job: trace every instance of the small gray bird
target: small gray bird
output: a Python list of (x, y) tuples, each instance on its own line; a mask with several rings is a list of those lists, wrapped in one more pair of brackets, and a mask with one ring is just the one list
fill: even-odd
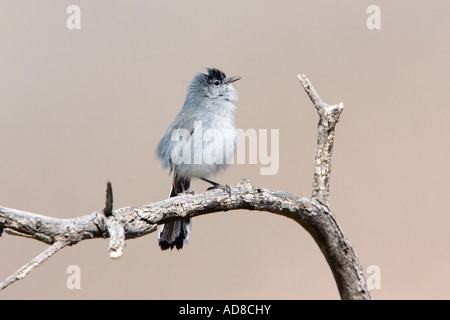
[[(213, 185), (210, 189), (222, 187), (221, 185), (208, 179), (225, 168), (232, 161), (235, 152), (237, 139), (234, 115), (236, 108), (231, 101), (239, 99), (232, 84), (241, 78), (238, 76), (227, 78), (223, 72), (214, 68), (207, 68), (207, 74), (199, 73), (195, 75), (188, 86), (186, 99), (182, 108), (163, 136), (157, 147), (157, 154), (164, 168), (170, 168), (173, 177), (170, 198), (182, 193), (189, 193), (190, 182), (192, 178), (199, 178)], [(159, 230), (158, 241), (162, 250), (177, 248), (181, 249), (186, 242), (191, 229), (191, 222), (188, 218), (164, 224)]]

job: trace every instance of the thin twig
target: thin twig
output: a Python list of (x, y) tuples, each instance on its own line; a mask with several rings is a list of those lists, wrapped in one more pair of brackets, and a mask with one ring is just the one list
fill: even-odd
[(111, 216), (106, 219), (106, 226), (110, 238), (109, 243), (108, 251), (111, 258), (116, 259), (120, 258), (122, 256), (125, 245), (125, 233), (124, 228), (120, 222), (113, 216)]
[(2, 282), (0, 284), (0, 291), (17, 281), (23, 279), (27, 275), (33, 270), (52, 256), (57, 252), (66, 246), (69, 242), (61, 241), (57, 241), (36, 257), (28, 263), (19, 269), (12, 275), (7, 278)]
[(103, 211), (105, 216), (108, 217), (112, 215), (113, 205), (113, 200), (112, 185), (110, 181), (107, 181), (106, 199), (105, 203), (105, 207)]
[(304, 74), (300, 74), (299, 76), (298, 74), (298, 78), (306, 92), (312, 102), (314, 106), (320, 114), (322, 109), (324, 109), (326, 106), (325, 102), (321, 99), (317, 92), (309, 80)]

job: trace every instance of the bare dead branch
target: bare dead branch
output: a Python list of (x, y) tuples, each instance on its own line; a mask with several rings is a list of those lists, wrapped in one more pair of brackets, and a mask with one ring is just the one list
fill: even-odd
[[(339, 288), (343, 287), (341, 295), (347, 298), (361, 298), (368, 293), (356, 256), (329, 209), (318, 202), (282, 191), (274, 191), (253, 186), (247, 179), (235, 187), (230, 187), (229, 193), (219, 189), (193, 195), (188, 194), (137, 207), (125, 207), (113, 211), (116, 221), (124, 227), (125, 239), (140, 237), (156, 230), (156, 225), (187, 217), (192, 217), (217, 212), (242, 209), (271, 212), (292, 219), (302, 225), (313, 237), (319, 245), (333, 271)], [(0, 215), (5, 221), (4, 227), (7, 234), (12, 230), (15, 235), (24, 235), (29, 237), (30, 229), (34, 229), (32, 221), (40, 220), (41, 235), (33, 238), (48, 243), (49, 239), (60, 238), (73, 239), (77, 242), (89, 238), (103, 238), (109, 236), (103, 214), (99, 211), (74, 219), (56, 219), (23, 212), (12, 209), (0, 207)], [(72, 235), (63, 235), (68, 225), (71, 229)], [(19, 219), (22, 223), (18, 224)]]

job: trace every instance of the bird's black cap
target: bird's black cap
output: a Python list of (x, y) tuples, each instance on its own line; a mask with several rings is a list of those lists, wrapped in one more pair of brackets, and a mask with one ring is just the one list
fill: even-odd
[(207, 78), (208, 76), (208, 81), (211, 81), (209, 82), (216, 80), (224, 81), (226, 79), (226, 75), (222, 71), (215, 68), (207, 68), (208, 73)]

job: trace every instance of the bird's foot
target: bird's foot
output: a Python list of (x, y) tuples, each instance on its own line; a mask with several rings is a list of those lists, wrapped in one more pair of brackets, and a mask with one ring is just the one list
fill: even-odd
[(227, 185), (216, 184), (206, 189), (209, 191), (210, 190), (220, 189), (226, 192), (231, 196), (231, 187), (228, 185)]
[(229, 185), (225, 185), (225, 186), (218, 183), (205, 178), (201, 178), (202, 180), (211, 184), (212, 184), (212, 186), (206, 189), (209, 190), (220, 189), (226, 192), (231, 196), (231, 189)]
[(192, 190), (186, 190), (181, 193), (177, 195), (194, 195), (194, 191)]

